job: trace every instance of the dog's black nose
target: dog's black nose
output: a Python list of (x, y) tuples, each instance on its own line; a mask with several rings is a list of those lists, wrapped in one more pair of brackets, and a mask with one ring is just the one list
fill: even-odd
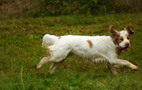
[(126, 43), (126, 47), (129, 47), (129, 43)]

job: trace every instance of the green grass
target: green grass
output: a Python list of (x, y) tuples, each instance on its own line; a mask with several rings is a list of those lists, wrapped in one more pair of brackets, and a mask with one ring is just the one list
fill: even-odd
[[(119, 14), (99, 16), (61, 16), (57, 17), (35, 18), (29, 18), (9, 19), (0, 21), (0, 90), (46, 90), (104, 90), (142, 90), (142, 69), (141, 71), (142, 65), (142, 51), (141, 53), (142, 47), (142, 16), (141, 12), (136, 14)], [(38, 71), (34, 72), (34, 67), (40, 60), (44, 56), (49, 56), (45, 49), (41, 48), (41, 43), (43, 35), (47, 33), (56, 35), (60, 36), (61, 35), (66, 35), (70, 34), (79, 35), (108, 35), (108, 28), (111, 24), (115, 26), (117, 30), (121, 30), (128, 25), (133, 26), (135, 33), (132, 39), (131, 44), (131, 49), (127, 52), (123, 52), (120, 58), (126, 59), (135, 64), (139, 66), (140, 69), (137, 71), (133, 71), (127, 68), (121, 68), (116, 70), (119, 72), (117, 76), (112, 76), (108, 71), (104, 64), (95, 65), (91, 65), (86, 68), (86, 63), (82, 60), (75, 57), (71, 57), (67, 58), (63, 64), (59, 66), (54, 74), (50, 75), (47, 73), (50, 63), (45, 65)]]

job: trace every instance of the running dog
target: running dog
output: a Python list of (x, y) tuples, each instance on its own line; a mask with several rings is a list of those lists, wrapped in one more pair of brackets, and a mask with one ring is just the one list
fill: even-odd
[(120, 59), (118, 57), (121, 53), (123, 51), (128, 51), (130, 46), (130, 40), (134, 32), (130, 26), (127, 26), (124, 30), (120, 31), (115, 30), (112, 25), (109, 28), (109, 35), (111, 36), (85, 36), (71, 35), (67, 35), (58, 37), (53, 35), (46, 34), (43, 38), (42, 46), (50, 50), (51, 56), (47, 57), (43, 57), (39, 63), (35, 66), (35, 70), (38, 70), (44, 64), (49, 62), (54, 63), (50, 66), (49, 71), (49, 73), (52, 74), (59, 65), (60, 64), (61, 64), (70, 53), (72, 53), (76, 55), (84, 58), (84, 59), (94, 63), (95, 62), (100, 62), (104, 61), (107, 62), (107, 66), (111, 73), (115, 75), (116, 74), (117, 74), (115, 67), (118, 66), (125, 66), (130, 68), (134, 70), (137, 70), (138, 68), (139, 67), (135, 65), (126, 60)]

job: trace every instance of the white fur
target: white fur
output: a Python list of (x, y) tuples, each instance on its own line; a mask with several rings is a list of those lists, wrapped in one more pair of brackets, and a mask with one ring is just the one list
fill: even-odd
[[(133, 69), (137, 69), (138, 67), (129, 62), (125, 60), (118, 59), (118, 56), (116, 52), (116, 47), (117, 47), (114, 43), (111, 37), (109, 36), (83, 36), (71, 35), (61, 36), (60, 38), (56, 36), (52, 35), (46, 34), (43, 38), (42, 46), (49, 49), (51, 53), (51, 56), (49, 58), (45, 57), (43, 58), (37, 66), (36, 69), (40, 68), (42, 65), (48, 62), (54, 62), (54, 64), (49, 68), (51, 69), (50, 72), (52, 72), (55, 70), (52, 70), (54, 66), (55, 65), (60, 62), (64, 60), (70, 52), (71, 53), (72, 53), (79, 56), (84, 58), (85, 59), (90, 60), (92, 62), (101, 62), (102, 60), (106, 61), (111, 64), (109, 65), (127, 66)], [(129, 40), (125, 39), (128, 37), (125, 37), (127, 33), (128, 34), (126, 31), (121, 31), (120, 34), (124, 39), (125, 40), (121, 43), (119, 44), (123, 47), (124, 47), (126, 42), (129, 42)], [(92, 47), (90, 47), (88, 42), (86, 41), (89, 40), (90, 40), (92, 45)], [(51, 44), (50, 45), (50, 46), (47, 45)]]
[[(112, 56), (112, 54), (111, 55), (110, 57), (108, 53), (113, 53), (113, 57), (117, 57), (117, 54), (115, 52), (115, 45), (113, 43), (111, 38), (109, 37), (111, 36), (76, 36), (72, 35), (62, 36), (59, 40), (58, 37), (54, 38), (47, 36), (49, 35), (45, 35), (43, 39), (43, 43), (45, 41), (47, 42), (43, 44), (43, 46), (45, 46), (49, 44), (48, 41), (50, 42), (50, 38), (54, 41), (57, 41), (55, 42), (54, 43), (54, 44), (48, 47), (45, 48), (49, 48), (49, 49), (52, 53), (52, 59), (56, 61), (57, 62), (58, 62), (66, 58), (66, 56), (70, 53), (72, 53), (76, 55), (80, 56), (84, 58), (95, 59), (96, 57), (111, 58)], [(90, 48), (88, 43), (87, 40), (90, 40), (92, 43), (92, 48)]]

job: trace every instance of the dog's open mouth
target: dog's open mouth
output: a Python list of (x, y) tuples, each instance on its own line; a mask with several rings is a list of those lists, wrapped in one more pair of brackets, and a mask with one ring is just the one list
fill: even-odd
[(127, 51), (129, 50), (129, 46), (127, 47), (122, 48), (122, 50)]

